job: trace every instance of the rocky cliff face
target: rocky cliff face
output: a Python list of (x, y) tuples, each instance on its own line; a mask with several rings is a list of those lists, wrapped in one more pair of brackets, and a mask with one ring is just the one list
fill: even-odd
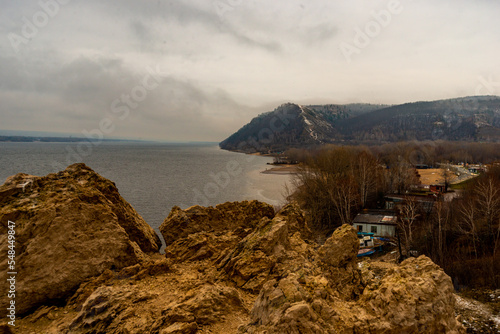
[[(184, 210), (175, 207), (160, 228), (167, 243), (165, 255), (143, 253), (141, 247), (154, 247), (153, 240), (146, 246), (130, 241), (132, 237), (113, 218), (113, 210), (100, 207), (117, 228), (106, 227), (104, 233), (92, 234), (92, 242), (100, 242), (101, 248), (94, 246), (94, 260), (106, 261), (113, 266), (103, 264), (93, 277), (81, 283), (75, 293), (59, 305), (52, 305), (47, 297), (37, 303), (45, 305), (20, 320), (16, 329), (23, 333), (215, 333), (350, 333), (358, 332), (377, 333), (462, 333), (463, 329), (455, 318), (451, 279), (425, 256), (405, 261), (401, 265), (391, 264), (382, 270), (358, 262), (356, 256), (359, 246), (355, 231), (348, 225), (341, 226), (321, 246), (313, 241), (303, 215), (297, 206), (290, 204), (276, 214), (268, 204), (252, 202), (226, 203), (213, 208), (194, 207)], [(60, 258), (69, 258), (73, 261), (58, 264), (63, 268), (77, 262), (74, 256), (85, 254), (83, 249), (70, 248), (75, 241), (70, 235), (45, 246), (47, 255), (57, 251)], [(104, 246), (105, 241), (117, 246), (111, 239), (123, 241), (124, 245), (130, 244), (130, 252), (123, 258)], [(62, 217), (41, 229), (47, 232), (64, 222)], [(15, 214), (12, 206), (9, 214), (19, 221), (27, 220), (29, 215)], [(75, 205), (71, 221), (90, 215), (90, 210), (78, 215)], [(33, 262), (32, 267), (43, 266), (40, 262)], [(94, 228), (103, 224), (93, 220)], [(105, 218), (94, 211), (93, 216)], [(41, 231), (30, 236), (44, 235)], [(99, 248), (111, 253), (99, 252)], [(33, 276), (28, 283), (36, 281)]]
[[(160, 239), (153, 230), (125, 200), (120, 196), (114, 183), (100, 176), (83, 164), (70, 165), (65, 171), (43, 177), (20, 174), (10, 177), (0, 189), (0, 254), (7, 254), (7, 224), (9, 220), (15, 223), (16, 251), (17, 290), (16, 303), (17, 314), (21, 315), (43, 304), (60, 302), (70, 296), (84, 280), (99, 275), (107, 269), (119, 269), (133, 265), (146, 259), (145, 253), (157, 252), (161, 244)], [(7, 271), (7, 258), (3, 255), (0, 267), (1, 277), (4, 282)], [(7, 300), (3, 297), (0, 302), (0, 308), (4, 311)]]

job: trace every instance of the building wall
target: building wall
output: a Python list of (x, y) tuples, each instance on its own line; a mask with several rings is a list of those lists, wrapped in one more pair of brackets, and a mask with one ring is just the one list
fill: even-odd
[[(388, 237), (394, 237), (396, 236), (395, 231), (395, 226), (389, 225), (368, 224), (360, 223), (354, 223), (353, 225), (356, 230), (358, 231), (365, 232), (374, 233), (375, 236)], [(360, 227), (362, 228), (360, 231)]]

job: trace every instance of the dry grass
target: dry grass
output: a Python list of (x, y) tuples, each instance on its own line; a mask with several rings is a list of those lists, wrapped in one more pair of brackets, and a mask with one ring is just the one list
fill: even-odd
[[(417, 171), (420, 176), (420, 180), (421, 184), (425, 185), (438, 184), (444, 184), (444, 182), (443, 169), (421, 169), (417, 170)], [(450, 182), (453, 182), (457, 177), (456, 175), (450, 172), (448, 172), (450, 176)]]

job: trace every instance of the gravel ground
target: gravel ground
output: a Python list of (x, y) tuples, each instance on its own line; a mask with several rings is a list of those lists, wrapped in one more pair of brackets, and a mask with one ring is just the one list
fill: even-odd
[(489, 299), (489, 303), (483, 303), (479, 301), (456, 294), (456, 314), (460, 316), (460, 320), (467, 330), (467, 333), (500, 333), (500, 315), (497, 309), (496, 313), (491, 305), (498, 305), (500, 302), (500, 290), (495, 290), (488, 294)]

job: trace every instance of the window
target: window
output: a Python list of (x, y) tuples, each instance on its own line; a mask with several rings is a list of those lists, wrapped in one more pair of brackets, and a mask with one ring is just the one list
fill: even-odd
[(371, 233), (373, 233), (377, 234), (377, 226), (371, 226)]
[(357, 225), (357, 228), (358, 232), (362, 232), (363, 230), (363, 226), (361, 225)]

